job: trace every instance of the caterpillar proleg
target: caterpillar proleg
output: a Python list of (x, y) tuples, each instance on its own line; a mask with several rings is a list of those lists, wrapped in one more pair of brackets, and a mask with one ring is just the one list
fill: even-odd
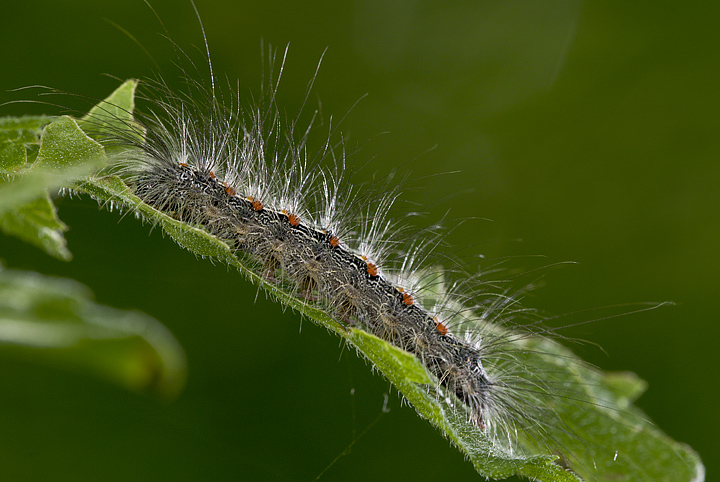
[[(178, 59), (187, 89), (178, 92), (160, 80), (141, 81), (136, 111), (113, 96), (80, 125), (107, 148), (108, 167), (79, 188), (104, 201), (116, 202), (163, 227), (177, 239), (191, 232), (227, 249), (252, 279), (291, 307), (320, 313), (348, 343), (373, 361), (386, 376), (397, 383), (388, 366), (422, 368), (399, 388), (408, 401), (466, 453), (481, 474), (495, 479), (517, 474), (542, 480), (609, 480), (643, 480), (635, 475), (619, 478), (628, 467), (651, 480), (664, 466), (649, 467), (648, 456), (630, 453), (619, 439), (605, 438), (608, 420), (615, 430), (658, 435), (622, 404), (633, 396), (608, 383), (603, 375), (551, 340), (553, 332), (542, 327), (535, 313), (519, 304), (524, 290), (507, 283), (504, 272), (468, 273), (446, 253), (442, 230), (406, 228), (392, 207), (405, 185), (401, 175), (370, 186), (353, 186), (348, 180), (347, 149), (332, 123), (326, 142), (318, 147), (308, 143), (308, 129), (277, 105), (278, 72), (258, 101), (250, 102), (214, 72), (206, 41), (205, 60), (197, 62), (179, 48)], [(393, 361), (382, 367), (370, 356), (368, 348), (374, 342)], [(118, 181), (131, 190), (125, 197), (96, 186)], [(585, 429), (589, 426), (601, 427), (602, 436)], [(284, 56), (272, 61), (282, 72)], [(688, 454), (677, 452), (671, 458), (681, 459)]]

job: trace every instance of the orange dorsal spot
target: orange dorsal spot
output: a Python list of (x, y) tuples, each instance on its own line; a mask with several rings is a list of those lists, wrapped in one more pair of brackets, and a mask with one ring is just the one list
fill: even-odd
[(443, 323), (435, 321), (436, 325), (435, 327), (438, 332), (443, 336), (448, 334), (448, 329)]
[(377, 266), (375, 264), (371, 263), (367, 263), (367, 273), (371, 276), (377, 276), (378, 272)]
[(233, 196), (234, 196), (238, 193), (232, 187), (225, 185), (225, 191), (228, 195)]
[(179, 163), (179, 165), (183, 167), (188, 167), (188, 164), (183, 162)]
[(361, 259), (364, 261), (367, 261), (368, 259), (365, 255), (361, 255)]
[(300, 220), (298, 216), (294, 214), (290, 214), (289, 216), (288, 214), (288, 219), (289, 223), (293, 226), (298, 226), (300, 222)]
[(253, 200), (252, 202), (252, 206), (254, 210), (259, 211), (263, 209), (263, 205), (260, 201), (256, 200)]
[(338, 238), (335, 236), (331, 236), (329, 240), (330, 245), (333, 247), (338, 247), (340, 243)]
[(210, 171), (208, 173), (210, 178), (215, 179), (216, 179), (216, 176), (214, 172)]
[(409, 306), (413, 305), (414, 301), (412, 297), (412, 296), (407, 293), (403, 293), (402, 298), (403, 303)]

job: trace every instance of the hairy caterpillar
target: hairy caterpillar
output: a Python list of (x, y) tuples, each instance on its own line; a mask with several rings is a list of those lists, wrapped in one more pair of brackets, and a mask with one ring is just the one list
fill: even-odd
[[(189, 161), (184, 163), (181, 155), (182, 151), (177, 145), (173, 145), (162, 139), (155, 139), (155, 143), (141, 144), (137, 147), (145, 148), (149, 145), (153, 149), (162, 151), (161, 147), (170, 145), (172, 154), (169, 158), (155, 153), (148, 158), (165, 160), (155, 166), (145, 158), (139, 158), (128, 155), (117, 154), (119, 159), (115, 159), (117, 165), (122, 166), (118, 171), (131, 185), (135, 187), (136, 193), (148, 203), (157, 207), (164, 208), (166, 212), (182, 220), (193, 222), (199, 225), (205, 225), (208, 230), (224, 239), (233, 240), (225, 235), (228, 229), (245, 230), (245, 226), (238, 228), (237, 223), (232, 220), (237, 217), (236, 211), (219, 209), (216, 213), (209, 212), (218, 207), (214, 203), (219, 199), (225, 199), (218, 196), (231, 195), (229, 191), (241, 192), (244, 196), (246, 204), (239, 206), (237, 212), (244, 212), (249, 215), (254, 215), (258, 213), (273, 213), (277, 219), (269, 219), (257, 224), (269, 223), (273, 226), (270, 230), (281, 230), (289, 225), (290, 233), (294, 233), (293, 229), (301, 230), (300, 226), (312, 226), (304, 230), (303, 235), (308, 235), (317, 239), (318, 229), (326, 229), (331, 235), (334, 229), (327, 229), (330, 223), (316, 222), (317, 210), (312, 207), (308, 208), (307, 205), (313, 206), (313, 202), (307, 203), (308, 199), (312, 199), (312, 193), (302, 192), (302, 199), (306, 205), (298, 201), (297, 193), (277, 189), (281, 183), (287, 185), (290, 177), (282, 177), (293, 172), (293, 165), (300, 166), (300, 162), (291, 158), (291, 163), (285, 164), (282, 169), (265, 171), (248, 169), (251, 174), (257, 176), (254, 181), (243, 184), (248, 177), (233, 175), (234, 170), (237, 170), (238, 162), (234, 162), (234, 169), (224, 168), (221, 162), (216, 159), (211, 159), (206, 163), (206, 156), (197, 153), (205, 154), (216, 146), (214, 142), (223, 143), (223, 134), (219, 131), (202, 132), (202, 129), (212, 125), (213, 115), (217, 115), (219, 122), (223, 122), (222, 115), (223, 111), (212, 113), (216, 106), (211, 99), (206, 105), (212, 106), (209, 114), (201, 112), (195, 116), (177, 109), (173, 110), (174, 105), (168, 105), (171, 111), (169, 116), (161, 116), (162, 120), (155, 126), (168, 126), (168, 120), (179, 120), (179, 124), (174, 127), (200, 127), (197, 133), (198, 139), (205, 139), (207, 144), (190, 146), (187, 150), (191, 153)], [(319, 301), (328, 304), (327, 308), (350, 326), (359, 326), (363, 321), (358, 319), (358, 305), (363, 305), (382, 296), (391, 299), (389, 295), (392, 291), (394, 296), (392, 309), (417, 306), (423, 302), (422, 283), (416, 283), (407, 273), (412, 274), (414, 270), (406, 268), (407, 272), (405, 276), (400, 275), (393, 279), (392, 263), (386, 261), (382, 262), (384, 256), (377, 254), (372, 254), (373, 247), (376, 251), (383, 252), (383, 243), (367, 243), (367, 248), (371, 251), (364, 251), (358, 248), (359, 243), (353, 239), (353, 229), (346, 229), (346, 234), (342, 235), (342, 222), (335, 229), (339, 235), (336, 236), (338, 242), (344, 243), (339, 246), (333, 246), (335, 241), (330, 237), (324, 240), (317, 240), (328, 242), (331, 248), (342, 254), (338, 259), (331, 258), (331, 263), (339, 263), (341, 267), (356, 269), (360, 273), (366, 273), (370, 276), (376, 276), (371, 273), (370, 263), (380, 268), (379, 274), (391, 275), (386, 278), (377, 277), (386, 281), (396, 292), (386, 289), (380, 290), (378, 297), (374, 297), (350, 294), (344, 297), (336, 298), (329, 296), (320, 296), (321, 291), (316, 287), (322, 279), (310, 275), (303, 277), (295, 278), (286, 275), (284, 279), (294, 286), (295, 292), (306, 300), (311, 300), (315, 297), (319, 297)], [(288, 262), (286, 258), (272, 255), (272, 251), (275, 247), (263, 246), (260, 242), (252, 241), (246, 245), (251, 248), (255, 245), (259, 251), (255, 253), (248, 249), (254, 256), (257, 270), (268, 279), (282, 282), (281, 270), (277, 267), (285, 268), (286, 273), (294, 268), (294, 263)], [(389, 325), (385, 321), (381, 324), (366, 317), (369, 321), (365, 325), (372, 331), (376, 328), (381, 336), (391, 340), (395, 337), (399, 337), (404, 344), (402, 346), (412, 352), (414, 345), (408, 343), (406, 338), (396, 335), (393, 329), (388, 329)], [(431, 325), (423, 322), (422, 327), (432, 328), (436, 331), (428, 331), (435, 336), (447, 336), (442, 333), (446, 327), (451, 332), (462, 333), (462, 327), (455, 325), (448, 321), (444, 322), (439, 318), (440, 325)], [(480, 429), (485, 426), (484, 431), (493, 430), (498, 424), (497, 420), (502, 420), (502, 417), (495, 418), (495, 423), (488, 424), (483, 418), (483, 401), (474, 403), (475, 408), (473, 411), (482, 415), (474, 417), (476, 427)], [(185, 194), (202, 191), (211, 196), (207, 198), (191, 197), (196, 204), (187, 201), (187, 196), (184, 198), (168, 196), (168, 193), (172, 194), (172, 189), (167, 188), (173, 188), (179, 191), (183, 189)], [(338, 285), (356, 288), (353, 279), (349, 281), (336, 277), (323, 280), (326, 286)], [(495, 334), (486, 330), (482, 337), (483, 330), (476, 325), (471, 332), (489, 346), (492, 346), (488, 341)], [(431, 358), (437, 353), (441, 353), (440, 360), (447, 355), (446, 350), (438, 348), (435, 344), (436, 340), (431, 340), (430, 346), (425, 353)], [(443, 380), (443, 375), (449, 368), (435, 365), (434, 370), (431, 363), (429, 367), (439, 380)], [(441, 302), (439, 306), (446, 305), (448, 313), (463, 312), (464, 306), (456, 307), (450, 302)], [(222, 186), (209, 180), (210, 172), (215, 173), (219, 179), (221, 176), (228, 186)], [(257, 230), (249, 233), (266, 240), (271, 238), (266, 230)], [(460, 389), (459, 397), (461, 401), (467, 393), (478, 393), (478, 390), (469, 387)], [(523, 413), (527, 414), (533, 413), (529, 409), (532, 405), (532, 396), (531, 398), (520, 401), (528, 406)], [(168, 139), (182, 142), (186, 140), (182, 135), (178, 136), (176, 130), (175, 134), (170, 135)], [(337, 250), (345, 245), (353, 246), (357, 248), (356, 252)], [(179, 100), (172, 97), (173, 93), (160, 91), (161, 98), (169, 98), (173, 100)], [(345, 223), (349, 214), (350, 208), (337, 210), (341, 215), (346, 217)], [(328, 205), (328, 198), (336, 199), (336, 196), (330, 196), (316, 204), (321, 205)], [(465, 347), (473, 345), (458, 337), (458, 343)], [(504, 299), (512, 306), (513, 299), (499, 296), (493, 299), (499, 300)], [(153, 128), (153, 119), (145, 117), (145, 124)], [(365, 218), (366, 225), (371, 228), (383, 223), (374, 224)], [(253, 119), (248, 123), (251, 127), (258, 125), (257, 119)], [(211, 98), (211, 95), (205, 96), (199, 95), (203, 102)], [(369, 258), (369, 262), (360, 258), (354, 254), (363, 255)], [(304, 179), (301, 174), (294, 179), (295, 183)], [(342, 301), (337, 306), (333, 306), (333, 300), (338, 299)], [(498, 311), (487, 311), (487, 313), (502, 313), (502, 305)], [(272, 165), (265, 160), (261, 165), (266, 167)], [(297, 226), (295, 226), (292, 216), (297, 216)], [(150, 129), (150, 136), (159, 131)], [(171, 175), (176, 176), (174, 181), (172, 177), (165, 178), (162, 176)], [(404, 292), (400, 293), (395, 286), (403, 288)], [(333, 215), (327, 215), (325, 219), (333, 219)], [(393, 244), (387, 243), (391, 247), (390, 251), (394, 251)], [(447, 316), (449, 320), (454, 320), (455, 316)], [(423, 352), (415, 348), (415, 354)], [(228, 117), (232, 122), (238, 118)], [(217, 150), (222, 153), (226, 152), (222, 148)], [(148, 172), (152, 174), (148, 177), (143, 174)], [(286, 225), (278, 225), (277, 222), (284, 222)], [(496, 440), (504, 437), (495, 435)], [(250, 139), (258, 139), (251, 134)], [(388, 280), (399, 281), (392, 284)], [(473, 402), (468, 405), (473, 409)], [(499, 377), (496, 371), (495, 380)], [(307, 185), (313, 185), (308, 180)], [(431, 319), (425, 317), (425, 322)], [(288, 213), (282, 214), (283, 209)], [(253, 196), (253, 189), (257, 190)], [(162, 170), (169, 167), (171, 170)], [(246, 198), (253, 197), (252, 201)], [(258, 203), (264, 204), (261, 208)], [(273, 187), (273, 182), (278, 185)], [(517, 366), (522, 367), (522, 362)], [(533, 421), (538, 419), (533, 416)], [(193, 118), (197, 123), (193, 124)], [(281, 218), (284, 214), (286, 219)], [(123, 158), (122, 162), (117, 160)], [(163, 199), (169, 200), (166, 203)], [(192, 188), (188, 191), (188, 186)], [(165, 197), (161, 197), (164, 192)], [(363, 238), (358, 235), (358, 239)], [(477, 378), (482, 380), (482, 376)], [(500, 430), (501, 435), (504, 430)], [(138, 164), (141, 168), (137, 169)], [(269, 259), (270, 263), (265, 262)], [(383, 239), (382, 235), (379, 239)], [(537, 411), (534, 415), (538, 415)], [(493, 417), (485, 417), (491, 419)]]

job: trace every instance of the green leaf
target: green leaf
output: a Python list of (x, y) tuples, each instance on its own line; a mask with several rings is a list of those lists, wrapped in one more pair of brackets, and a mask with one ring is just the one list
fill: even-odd
[[(65, 116), (56, 119), (45, 127), (50, 118), (44, 117), (16, 118), (1, 119), (0, 134), (6, 140), (3, 161), (0, 167), (8, 180), (0, 183), (0, 228), (5, 234), (15, 236), (40, 248), (58, 259), (69, 261), (72, 256), (67, 247), (63, 234), (68, 228), (58, 219), (55, 207), (50, 199), (49, 190), (73, 185), (76, 180), (90, 174), (96, 167), (108, 163), (103, 147), (84, 133), (72, 118)], [(36, 161), (28, 167), (26, 146), (30, 143), (35, 142), (39, 137), (41, 144)]]
[[(534, 376), (540, 384), (542, 377), (552, 376), (553, 384), (564, 387), (568, 395), (555, 398), (553, 408), (560, 423), (552, 433), (555, 443), (572, 453), (572, 458), (568, 461), (574, 471), (588, 481), (695, 481), (704, 469), (697, 454), (688, 447), (672, 440), (656, 427), (637, 409), (630, 404), (644, 390), (647, 384), (633, 374), (605, 374), (585, 364), (569, 350), (556, 342), (546, 339), (533, 339), (521, 343), (528, 357), (527, 364), (538, 368), (537, 373), (527, 375), (531, 381)], [(528, 447), (534, 446), (533, 440), (524, 440)]]
[(24, 168), (29, 159), (28, 152), (36, 154), (43, 128), (52, 121), (53, 117), (43, 116), (28, 116), (24, 117), (12, 117), (0, 118), (0, 171), (11, 172)]
[(142, 130), (135, 124), (133, 116), (135, 92), (138, 84), (137, 80), (132, 79), (126, 81), (109, 96), (91, 109), (88, 114), (78, 121), (80, 128), (91, 137), (97, 140), (101, 140), (107, 136), (121, 131), (135, 134), (138, 140), (142, 140)]
[(58, 118), (46, 127), (42, 136), (40, 149), (36, 161), (32, 166), (32, 170), (53, 170), (61, 172), (65, 172), (74, 167), (86, 165), (101, 167), (108, 163), (103, 146), (91, 138), (80, 129), (76, 120), (68, 116), (63, 116)]
[[(42, 249), (53, 257), (66, 261), (72, 260), (72, 255), (66, 246), (66, 241), (63, 234), (69, 228), (58, 219), (56, 209), (46, 192), (44, 196), (21, 206), (17, 209), (8, 211), (0, 216), (0, 228), (5, 234), (15, 236)], [(2, 188), (0, 188), (0, 199), (2, 195)]]
[(141, 313), (123, 311), (93, 303), (90, 291), (84, 286), (67, 279), (45, 277), (37, 273), (3, 269), (0, 273), (0, 356), (9, 356), (58, 368), (63, 368), (95, 376), (133, 391), (152, 392), (165, 397), (174, 397), (181, 389), (185, 380), (186, 370), (185, 355), (177, 342), (168, 330), (155, 320)]
[(0, 228), (5, 234), (15, 236), (37, 246), (56, 258), (67, 261), (71, 259), (71, 254), (67, 249), (63, 234), (68, 228), (58, 219), (55, 207), (48, 193), (49, 189), (70, 185), (78, 178), (92, 171), (93, 166), (81, 165), (63, 172), (55, 171), (27, 170), (23, 173), (11, 177), (9, 181), (0, 182)]

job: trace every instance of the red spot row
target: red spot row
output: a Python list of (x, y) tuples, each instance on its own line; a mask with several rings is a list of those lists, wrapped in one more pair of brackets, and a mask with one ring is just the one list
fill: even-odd
[[(398, 291), (402, 293), (402, 301), (405, 305), (410, 306), (414, 304), (414, 300), (410, 294), (406, 293), (402, 287), (397, 287)], [(264, 205), (259, 201), (248, 195), (246, 199), (252, 203), (252, 207), (257, 211), (263, 210)], [(298, 226), (300, 222), (299, 216), (292, 214), (288, 214), (284, 211), (281, 211), (287, 216), (289, 223), (293, 226)], [(378, 276), (378, 267), (373, 263), (367, 262), (367, 273), (371, 276)], [(441, 335), (447, 335), (448, 331), (447, 327), (439, 321), (435, 320), (436, 328)], [(237, 194), (236, 190), (223, 181), (222, 185), (228, 195), (233, 196)], [(340, 243), (339, 239), (335, 236), (331, 236), (328, 241), (332, 247), (338, 247)], [(209, 175), (213, 180), (217, 176), (210, 170)], [(188, 167), (187, 163), (179, 163), (183, 167)], [(363, 260), (367, 261), (367, 256), (362, 256)]]

